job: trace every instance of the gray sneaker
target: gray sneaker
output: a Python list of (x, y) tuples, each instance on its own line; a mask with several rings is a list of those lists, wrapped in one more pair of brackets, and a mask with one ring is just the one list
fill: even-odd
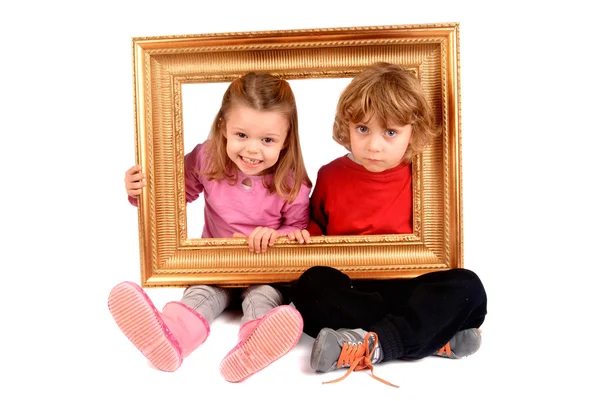
[(319, 333), (313, 345), (311, 356), (310, 367), (318, 372), (329, 372), (336, 369), (343, 368), (348, 368), (346, 374), (339, 378), (328, 382), (324, 382), (324, 384), (338, 382), (346, 378), (351, 372), (366, 369), (370, 369), (373, 378), (385, 384), (395, 387), (397, 386), (378, 377), (373, 374), (373, 364), (377, 363), (383, 360), (383, 352), (377, 338), (377, 334), (373, 332), (367, 332), (361, 329), (340, 329), (336, 331), (329, 328), (324, 328)]
[[(367, 358), (375, 343), (375, 349), (371, 355), (370, 363), (376, 363), (383, 359), (380, 344), (375, 342), (375, 333), (369, 333), (361, 329), (340, 329), (336, 331), (329, 328), (324, 328), (319, 333), (312, 348), (310, 366), (318, 372), (329, 372), (341, 368), (349, 368), (356, 360), (360, 360), (359, 364), (366, 361), (361, 360)], [(365, 338), (368, 334), (368, 349), (364, 345)]]
[(473, 328), (460, 331), (454, 335), (450, 342), (437, 351), (434, 355), (452, 359), (457, 359), (471, 355), (479, 349), (481, 344), (481, 334), (478, 328)]

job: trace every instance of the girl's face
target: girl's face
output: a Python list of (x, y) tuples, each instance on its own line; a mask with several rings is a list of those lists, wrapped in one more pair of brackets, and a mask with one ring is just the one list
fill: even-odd
[(381, 126), (372, 117), (369, 121), (349, 124), (351, 152), (357, 162), (365, 167), (368, 171), (375, 172), (381, 172), (398, 166), (402, 161), (408, 147), (412, 133), (412, 124), (385, 127)]
[(233, 107), (225, 117), (225, 131), (227, 155), (245, 175), (258, 175), (275, 165), (278, 160), (280, 152), (284, 146), (289, 128), (288, 120), (283, 112), (275, 111), (258, 111), (246, 106), (238, 105)]

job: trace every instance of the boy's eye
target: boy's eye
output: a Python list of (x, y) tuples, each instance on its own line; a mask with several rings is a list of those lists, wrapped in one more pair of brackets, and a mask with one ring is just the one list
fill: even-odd
[(385, 135), (389, 137), (393, 137), (397, 135), (397, 132), (393, 130), (386, 130), (385, 133)]
[(368, 132), (368, 128), (365, 126), (357, 126), (357, 131), (361, 133), (366, 133)]

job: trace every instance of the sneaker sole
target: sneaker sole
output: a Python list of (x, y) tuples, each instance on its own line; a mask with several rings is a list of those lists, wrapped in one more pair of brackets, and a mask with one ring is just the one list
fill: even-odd
[(170, 372), (175, 371), (181, 364), (183, 359), (180, 345), (169, 330), (150, 300), (140, 287), (133, 283), (125, 282), (114, 287), (109, 296), (108, 305), (110, 312), (120, 329), (127, 337), (157, 369)]
[(286, 306), (276, 308), (263, 317), (253, 332), (245, 341), (234, 348), (223, 360), (220, 365), (221, 374), (228, 382), (240, 382), (263, 369), (290, 351), (298, 342), (302, 334), (303, 322), (301, 315), (295, 308)]

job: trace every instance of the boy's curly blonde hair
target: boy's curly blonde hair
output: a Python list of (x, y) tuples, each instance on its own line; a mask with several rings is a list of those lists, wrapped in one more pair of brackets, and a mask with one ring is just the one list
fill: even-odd
[(427, 100), (419, 81), (413, 72), (394, 64), (379, 62), (360, 72), (343, 91), (338, 102), (333, 130), (333, 139), (350, 151), (350, 123), (356, 123), (374, 118), (383, 126), (412, 124), (412, 133), (409, 145), (402, 161), (410, 162), (414, 156), (421, 152), (439, 132), (433, 111)]

